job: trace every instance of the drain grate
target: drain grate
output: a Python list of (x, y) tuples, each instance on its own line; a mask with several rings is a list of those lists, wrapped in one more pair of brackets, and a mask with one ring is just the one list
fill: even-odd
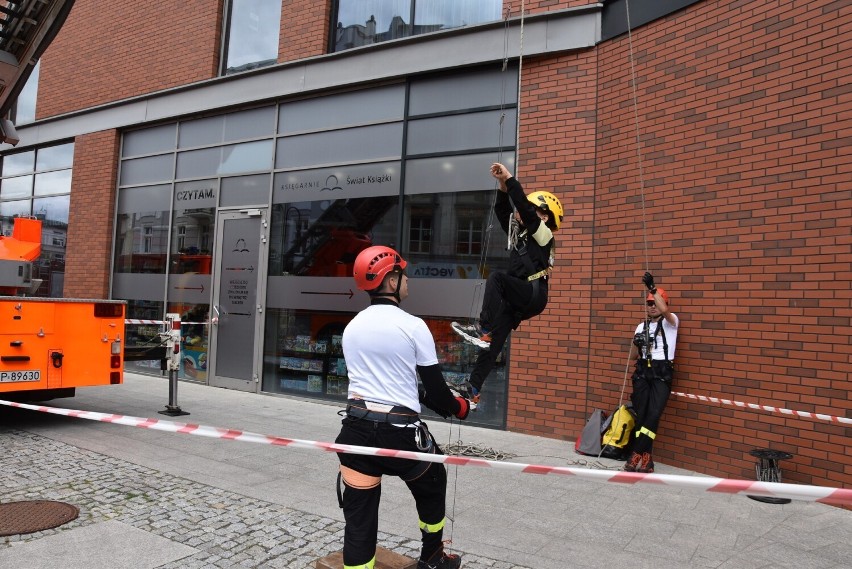
[(43, 530), (54, 528), (69, 522), (77, 518), (79, 514), (78, 508), (72, 505), (63, 502), (40, 500), (34, 501), (21, 501), (0, 504), (0, 536), (6, 536), (32, 533)]

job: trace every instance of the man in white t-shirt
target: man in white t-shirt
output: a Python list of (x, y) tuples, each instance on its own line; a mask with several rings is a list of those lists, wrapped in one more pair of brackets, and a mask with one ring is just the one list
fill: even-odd
[(624, 467), (624, 471), (648, 473), (654, 472), (652, 449), (661, 416), (671, 393), (674, 368), (674, 360), (679, 321), (678, 316), (669, 310), (669, 295), (664, 289), (656, 287), (651, 273), (646, 272), (642, 280), (648, 290), (646, 301), (647, 318), (636, 328), (629, 359), (636, 359), (632, 383), (633, 389), (631, 397), (633, 409), (637, 416), (632, 452)]
[[(392, 248), (375, 245), (362, 251), (356, 259), (353, 271), (357, 287), (370, 293), (371, 305), (355, 316), (343, 331), (342, 344), (349, 380), (348, 405), (336, 443), (343, 444), (433, 453), (441, 452), (425, 424), (420, 419), (421, 403), (446, 418), (451, 414), (463, 420), (475, 406), (465, 398), (454, 396), (444, 380), (436, 352), (434, 339), (424, 320), (402, 310), (398, 304), (408, 296), (407, 262)], [(443, 548), (447, 474), (443, 464), (386, 457), (338, 453), (344, 491), (339, 496), (345, 519), (343, 559), (345, 569), (374, 568), (377, 537), (382, 474), (397, 476), (405, 482), (415, 500), (423, 546), (417, 569), (457, 569), (461, 564), (460, 556), (446, 553)], [(418, 375), (425, 389), (418, 388)]]

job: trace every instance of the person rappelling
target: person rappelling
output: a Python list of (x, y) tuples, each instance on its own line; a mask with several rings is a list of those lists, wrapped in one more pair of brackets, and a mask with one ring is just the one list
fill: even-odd
[(521, 184), (502, 163), (493, 163), (490, 174), (499, 181), (499, 189), (493, 210), (509, 240), (509, 270), (491, 272), (486, 281), (479, 320), (468, 326), (453, 322), (452, 327), (469, 342), (481, 348), (468, 382), (456, 388), (466, 396), (477, 400), (488, 375), (494, 367), (511, 330), (516, 329), (522, 321), (528, 320), (542, 313), (546, 307), (548, 299), (548, 280), (554, 263), (555, 241), (553, 234), (558, 230), (563, 220), (564, 210), (558, 198), (548, 191), (536, 191), (526, 195)]

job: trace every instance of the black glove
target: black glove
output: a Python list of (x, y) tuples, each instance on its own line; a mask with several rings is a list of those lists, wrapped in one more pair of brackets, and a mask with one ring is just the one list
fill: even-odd
[(646, 287), (652, 294), (656, 294), (656, 289), (653, 275), (649, 272), (645, 272), (644, 277), (643, 275), (642, 281)]
[(420, 403), (440, 416), (445, 419), (450, 416), (450, 412), (442, 409), (435, 405), (429, 398), (424, 387), (420, 386), (418, 392), (419, 390), (419, 399)]

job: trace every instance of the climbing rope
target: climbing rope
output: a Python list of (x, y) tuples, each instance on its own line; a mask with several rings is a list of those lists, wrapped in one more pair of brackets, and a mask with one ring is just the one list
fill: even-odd
[[(635, 66), (635, 58), (632, 37), (632, 27), (630, 19), (630, 7), (629, 0), (625, 0), (628, 45), (633, 118), (640, 190), (643, 246), (643, 251), (646, 271), (650, 271), (648, 248), (644, 170), (638, 102), (637, 85)], [(624, 405), (624, 399), (630, 367), (630, 349), (628, 345), (628, 354), (626, 359), (623, 379), (617, 409)], [(646, 318), (645, 305), (645, 295), (643, 291), (641, 305), (642, 319)], [(597, 458), (600, 459), (604, 449), (602, 448)], [(649, 332), (648, 326), (646, 327), (646, 336)], [(632, 344), (632, 335), (630, 340)]]

